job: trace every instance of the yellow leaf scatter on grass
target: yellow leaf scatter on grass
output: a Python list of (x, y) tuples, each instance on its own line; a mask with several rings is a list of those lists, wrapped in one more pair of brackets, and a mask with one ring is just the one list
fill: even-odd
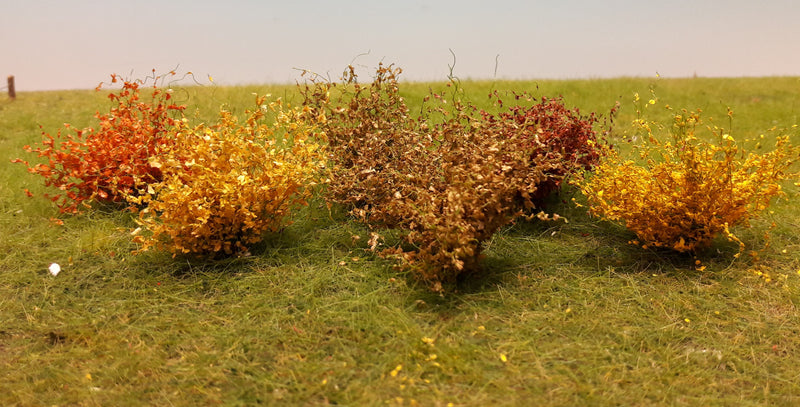
[(403, 368), (402, 364), (399, 365), (398, 365), (390, 372), (390, 376), (392, 377), (396, 377)]

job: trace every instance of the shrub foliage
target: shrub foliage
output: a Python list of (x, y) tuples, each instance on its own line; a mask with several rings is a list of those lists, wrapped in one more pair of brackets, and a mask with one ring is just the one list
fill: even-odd
[(738, 243), (743, 250), (744, 245), (730, 230), (734, 225), (747, 225), (749, 220), (768, 207), (772, 198), (782, 194), (780, 181), (797, 175), (790, 168), (797, 156), (798, 150), (792, 146), (786, 136), (778, 136), (773, 150), (763, 154), (748, 153), (728, 132), (718, 126), (706, 126), (710, 133), (707, 141), (697, 133), (702, 129), (701, 112), (683, 110), (673, 116), (670, 139), (660, 142), (653, 133), (662, 127), (656, 123), (639, 118), (634, 122), (644, 136), (641, 144), (636, 146), (632, 157), (623, 157), (616, 151), (609, 152), (591, 175), (579, 185), (587, 198), (590, 213), (603, 219), (622, 223), (638, 237), (632, 243), (648, 247), (665, 247), (681, 252), (692, 252), (709, 245), (715, 237), (721, 234)]
[(403, 194), (405, 186), (415, 182), (425, 183), (428, 166), (435, 165), (436, 155), (427, 153), (435, 150), (434, 140), (425, 136), (411, 117), (404, 101), (400, 95), (397, 80), (400, 70), (382, 66), (377, 71), (373, 82), (367, 88), (359, 83), (352, 67), (347, 70), (343, 85), (311, 79), (312, 85), (301, 88), (308, 117), (313, 120), (318, 117), (326, 117), (323, 127), (328, 142), (333, 174), (327, 185), (327, 198), (332, 202), (342, 204), (352, 209), (355, 215), (373, 225), (396, 227), (402, 223), (404, 216), (397, 217), (381, 209), (393, 200), (396, 193)]
[[(260, 97), (254, 110), (246, 112), (248, 118), (242, 123), (229, 111), (222, 109), (218, 123), (213, 126), (202, 124), (192, 127), (185, 121), (178, 124), (171, 134), (174, 143), (158, 157), (148, 163), (164, 173), (163, 181), (148, 186), (129, 198), (133, 203), (146, 206), (139, 213), (139, 224), (149, 232), (135, 237), (145, 251), (151, 247), (164, 248), (176, 254), (216, 255), (247, 254), (249, 246), (261, 240), (265, 232), (276, 231), (287, 225), (286, 219), (297, 205), (305, 204), (320, 176), (324, 157), (314, 128), (301, 120), (299, 111), (284, 106), (278, 101), (265, 106), (265, 97)], [(275, 122), (269, 125), (266, 120), (267, 110), (276, 114)]]
[[(109, 99), (115, 104), (108, 113), (97, 113), (95, 117), (99, 120), (98, 128), (75, 129), (68, 124), (54, 136), (44, 132), (41, 146), (24, 146), (26, 151), (35, 153), (46, 162), (32, 164), (19, 158), (13, 161), (25, 164), (30, 172), (44, 177), (46, 185), (61, 191), (54, 195), (46, 195), (56, 203), (62, 213), (76, 213), (91, 200), (119, 202), (124, 200), (123, 196), (133, 193), (138, 189), (137, 183), (153, 183), (162, 180), (161, 170), (149, 164), (149, 159), (159, 154), (159, 150), (171, 146), (171, 141), (167, 134), (181, 116), (185, 107), (174, 104), (169, 93), (157, 87), (160, 77), (155, 77), (152, 90), (145, 95), (140, 94), (143, 81), (124, 80), (120, 91), (109, 93)], [(117, 75), (111, 75), (111, 82), (115, 83), (121, 80)]]
[[(586, 170), (591, 170), (598, 162), (601, 156), (603, 140), (598, 139), (594, 126), (599, 122), (594, 112), (584, 117), (577, 108), (566, 108), (562, 97), (552, 98), (543, 97), (538, 101), (527, 94), (515, 94), (516, 104), (494, 116), (482, 111), (482, 122), (492, 124), (501, 134), (512, 134), (519, 137), (518, 142), (531, 144), (535, 141), (536, 154), (547, 156), (551, 167), (546, 171), (548, 178), (538, 186), (531, 197), (534, 203), (540, 206), (548, 195), (559, 189), (563, 179), (572, 174)], [(498, 105), (504, 105), (496, 90), (491, 96), (495, 97)], [(521, 190), (521, 195), (527, 191)]]
[[(593, 128), (595, 117), (581, 117), (577, 111), (564, 108), (560, 99), (544, 99), (539, 103), (522, 107), (516, 106), (498, 115), (482, 111), (456, 98), (448, 101), (443, 95), (432, 93), (425, 99), (424, 115), (413, 117), (400, 94), (397, 80), (401, 69), (380, 65), (370, 86), (360, 85), (352, 68), (346, 71), (343, 85), (313, 80), (301, 90), (310, 117), (323, 116), (328, 118), (324, 128), (329, 141), (332, 175), (327, 191), (328, 201), (346, 205), (354, 216), (374, 228), (396, 228), (403, 231), (404, 244), (384, 250), (381, 254), (396, 258), (401, 266), (438, 291), (460, 275), (477, 269), (483, 245), (498, 229), (510, 223), (523, 212), (537, 207), (536, 200), (555, 188), (565, 174), (593, 165), (600, 153)], [(516, 95), (516, 99), (533, 100), (526, 95)], [(503, 104), (495, 92), (496, 103)]]

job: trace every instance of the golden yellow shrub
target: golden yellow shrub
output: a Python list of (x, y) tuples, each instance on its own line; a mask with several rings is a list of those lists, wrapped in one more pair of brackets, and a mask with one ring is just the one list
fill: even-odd
[(735, 225), (747, 225), (749, 220), (768, 207), (772, 198), (782, 193), (780, 182), (797, 174), (790, 168), (797, 157), (799, 150), (791, 145), (787, 136), (778, 136), (773, 150), (763, 154), (749, 153), (725, 130), (715, 126), (708, 126), (710, 141), (703, 140), (697, 133), (701, 123), (701, 113), (684, 110), (673, 116), (671, 140), (659, 141), (653, 129), (659, 130), (658, 124), (639, 119), (634, 122), (643, 132), (642, 144), (635, 146), (631, 156), (623, 157), (616, 151), (608, 151), (593, 173), (578, 183), (587, 199), (590, 213), (603, 219), (621, 223), (636, 234), (638, 239), (631, 242), (646, 247), (665, 247), (681, 252), (690, 252), (709, 245), (716, 236), (722, 234), (744, 248), (744, 244), (729, 230)]
[[(318, 180), (324, 165), (324, 154), (314, 126), (301, 121), (299, 111), (281, 106), (280, 101), (265, 106), (265, 98), (260, 97), (255, 110), (247, 112), (248, 118), (242, 123), (229, 111), (221, 110), (219, 121), (214, 127), (203, 124), (192, 127), (184, 120), (174, 129), (175, 144), (165, 154), (152, 160), (151, 164), (164, 172), (164, 180), (147, 188), (140, 196), (129, 198), (132, 202), (143, 205), (138, 221), (148, 232), (135, 237), (145, 251), (151, 247), (166, 248), (174, 254), (241, 254), (247, 252), (248, 246), (261, 240), (264, 232), (278, 230), (285, 225), (285, 220), (295, 206), (305, 204)], [(265, 114), (271, 110), (276, 113), (276, 122), (270, 125), (266, 123)]]

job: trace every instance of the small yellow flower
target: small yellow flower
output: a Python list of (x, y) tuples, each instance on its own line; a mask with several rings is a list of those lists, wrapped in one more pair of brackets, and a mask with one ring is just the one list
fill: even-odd
[(508, 360), (506, 355), (503, 353), (502, 352), (499, 356), (500, 360), (505, 363), (507, 363)]

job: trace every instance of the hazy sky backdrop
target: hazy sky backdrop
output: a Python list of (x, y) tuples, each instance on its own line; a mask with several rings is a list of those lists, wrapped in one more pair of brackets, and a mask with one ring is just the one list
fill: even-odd
[(144, 77), (154, 68), (163, 73), (177, 67), (179, 72), (192, 71), (205, 82), (210, 74), (217, 84), (295, 83), (302, 67), (337, 79), (348, 64), (358, 65), (365, 76), (381, 61), (403, 67), (405, 80), (445, 80), (455, 52), (454, 74), (460, 78), (487, 79), (593, 78), (623, 76), (741, 76), (800, 75), (800, 0), (683, 0), (679, 1), (577, 0), (493, 0), (395, 0), (282, 1), (236, 0), (3, 0), (0, 9), (0, 78), (15, 74), (18, 91), (58, 89), (92, 88), (115, 72), (131, 78)]

